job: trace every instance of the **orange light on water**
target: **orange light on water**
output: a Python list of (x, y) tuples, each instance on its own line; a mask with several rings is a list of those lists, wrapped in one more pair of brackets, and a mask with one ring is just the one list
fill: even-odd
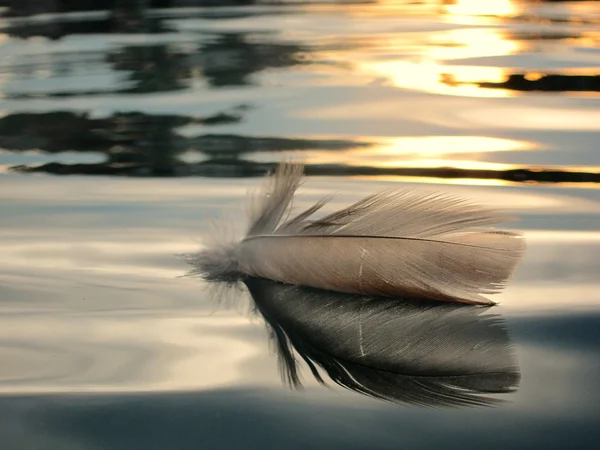
[[(482, 136), (406, 136), (408, 137), (386, 138), (378, 138), (379, 145), (363, 149), (357, 149), (352, 151), (352, 153), (363, 152), (367, 152), (372, 155), (382, 155), (395, 156), (404, 155), (437, 156), (454, 154), (475, 153), (486, 153), (490, 152), (524, 150), (535, 147), (529, 142)], [(365, 137), (360, 140), (366, 140)]]
[(447, 65), (433, 61), (414, 62), (404, 61), (391, 61), (393, 62), (370, 63), (363, 66), (363, 70), (375, 72), (389, 79), (395, 86), (405, 89), (447, 95), (474, 97), (511, 97), (516, 94), (510, 90), (498, 89), (482, 89), (476, 83), (482, 81), (498, 83), (505, 81), (507, 77), (507, 69), (496, 67), (490, 67)]
[(519, 9), (512, 0), (446, 0), (444, 3), (444, 11), (449, 14), (456, 15), (481, 16), (501, 16), (503, 17), (516, 15), (519, 11)]
[[(357, 146), (344, 152), (323, 150), (306, 151), (301, 154), (308, 164), (343, 164), (353, 166), (422, 168), (432, 168), (449, 167), (474, 170), (507, 170), (515, 167), (506, 164), (487, 162), (491, 153), (507, 151), (522, 151), (537, 150), (537, 146), (529, 142), (482, 136), (409, 136), (405, 137), (384, 138), (364, 137), (355, 139)], [(359, 145), (372, 142), (371, 146)]]
[[(479, 86), (479, 82), (498, 83), (505, 82), (511, 71), (507, 68), (472, 64), (465, 61), (475, 58), (484, 58), (518, 54), (525, 49), (526, 43), (510, 39), (506, 33), (496, 28), (463, 28), (435, 33), (426, 38), (426, 45), (422, 45), (414, 57), (393, 61), (366, 61), (359, 65), (361, 71), (375, 73), (386, 78), (396, 86), (404, 89), (422, 91), (438, 94), (473, 97), (510, 97), (518, 95), (513, 91), (506, 89), (486, 89)], [(406, 46), (405, 37), (397, 37), (388, 44), (390, 48)]]

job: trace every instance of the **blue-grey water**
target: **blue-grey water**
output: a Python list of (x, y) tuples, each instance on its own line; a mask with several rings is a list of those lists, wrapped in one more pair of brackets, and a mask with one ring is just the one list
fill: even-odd
[[(596, 448), (600, 435), (600, 154), (600, 1), (560, 2), (500, 0), (382, 1), (366, 4), (322, 3), (201, 7), (188, 0), (176, 8), (77, 12), (46, 12), (39, 1), (23, 12), (4, 7), (0, 30), (0, 449), (335, 449)], [(189, 269), (175, 254), (197, 251), (207, 242), (208, 221), (224, 216), (230, 225), (242, 222), (246, 191), (258, 185), (258, 176), (282, 158), (304, 159), (311, 175), (298, 193), (297, 207), (307, 206), (330, 193), (337, 193), (327, 210), (333, 210), (386, 187), (416, 187), (460, 195), (479, 203), (508, 210), (517, 220), (508, 227), (523, 231), (529, 248), (509, 286), (494, 299), (514, 342), (522, 381), (513, 393), (498, 395), (506, 401), (496, 407), (436, 408), (386, 402), (337, 387), (324, 388), (303, 368), (304, 391), (290, 390), (282, 381), (263, 320), (248, 315), (248, 295), (240, 291), (230, 303), (217, 305), (200, 279), (179, 277)]]

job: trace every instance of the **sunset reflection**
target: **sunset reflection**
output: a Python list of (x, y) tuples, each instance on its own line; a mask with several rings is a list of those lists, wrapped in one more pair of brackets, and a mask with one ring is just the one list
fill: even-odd
[(372, 165), (378, 167), (395, 167), (418, 168), (438, 168), (449, 167), (467, 170), (506, 170), (518, 168), (518, 166), (509, 164), (493, 163), (482, 161), (460, 160), (430, 159), (412, 159), (408, 161), (391, 161), (371, 162)]
[(487, 56), (497, 56), (515, 54), (524, 48), (524, 43), (516, 40), (516, 37), (508, 35), (502, 30), (491, 28), (466, 28), (464, 29), (456, 29), (445, 32), (436, 33), (431, 38), (431, 45), (427, 50), (427, 56), (434, 59), (441, 60), (450, 60), (466, 58), (473, 58)]
[[(504, 81), (507, 75), (506, 69), (494, 67), (456, 66), (444, 65), (435, 61), (417, 63), (402, 61), (396, 62), (386, 62), (370, 64), (368, 68), (386, 77), (395, 85), (402, 88), (439, 94), (475, 97), (511, 97), (516, 94), (509, 90), (502, 90), (482, 89), (474, 83), (481, 80), (491, 80), (498, 83)], [(463, 84), (469, 82), (474, 84)]]
[[(343, 162), (344, 164), (357, 166), (364, 165), (375, 167), (420, 167), (424, 168), (441, 167), (452, 167), (464, 169), (507, 170), (517, 167), (513, 165), (485, 162), (489, 157), (489, 152), (501, 152), (531, 150), (537, 149), (534, 143), (482, 136), (405, 136), (407, 137), (384, 138), (364, 137), (356, 139), (357, 147), (341, 154), (337, 151), (310, 151), (302, 153), (302, 157), (308, 164), (331, 164)], [(361, 146), (357, 144), (375, 142), (369, 146)], [(467, 154), (469, 159), (464, 159)]]
[[(511, 68), (480, 64), (471, 64), (468, 60), (472, 58), (487, 58), (514, 55), (526, 49), (527, 42), (518, 40), (501, 29), (483, 26), (479, 28), (461, 28), (431, 33), (417, 49), (414, 57), (397, 60), (375, 61), (364, 62), (360, 67), (364, 71), (377, 73), (387, 78), (395, 85), (401, 88), (439, 94), (475, 97), (510, 97), (516, 95), (513, 91), (506, 89), (483, 89), (475, 83), (483, 81), (498, 83), (505, 81), (511, 72)], [(409, 44), (404, 36), (390, 39), (394, 42), (385, 45), (391, 48), (402, 47), (408, 48)]]
[(519, 11), (519, 8), (514, 1), (508, 0), (488, 0), (484, 1), (478, 0), (443, 0), (444, 12), (454, 15), (481, 16), (500, 16), (504, 17), (516, 15)]
[[(598, 430), (600, 325), (600, 0), (304, 0), (44, 1), (4, 1), (0, 13), (0, 351), (0, 449), (146, 450), (162, 445), (172, 448), (438, 448), (446, 442), (457, 448), (481, 447), (590, 448)], [(358, 301), (353, 314), (344, 316), (329, 297), (285, 299), (279, 294), (255, 303), (243, 283), (228, 290), (189, 274), (189, 257), (212, 248), (227, 256), (255, 227), (261, 185), (283, 160), (305, 163), (305, 175), (288, 211), (263, 210), (274, 222), (296, 217), (297, 228), (271, 226), (273, 255), (315, 227), (328, 231), (329, 218), (356, 219), (370, 235), (392, 234), (399, 251), (423, 253), (423, 265), (396, 267), (398, 276), (419, 272), (432, 281), (446, 276), (430, 271), (430, 259), (464, 259), (464, 249), (438, 251), (422, 237), (433, 227), (490, 226), (497, 215), (511, 219), (497, 228), (521, 234), (528, 245), (518, 268), (495, 299), (490, 325), (507, 329), (523, 374), (520, 389), (494, 410), (468, 411), (392, 405), (337, 385), (334, 371), (330, 391), (317, 385), (335, 363), (344, 379), (365, 373), (365, 357), (377, 359), (382, 381), (391, 379), (387, 361), (400, 361), (398, 381), (430, 386), (419, 366), (413, 381), (405, 374), (415, 360), (415, 347), (378, 327), (372, 340), (365, 325), (378, 310)], [(344, 346), (349, 360), (299, 352), (296, 356), (306, 391), (290, 393), (282, 386), (274, 353), (287, 350), (284, 338), (273, 341), (271, 332), (324, 353), (343, 341), (346, 329), (356, 337), (357, 346)], [(362, 215), (371, 196), (394, 190), (407, 200), (406, 210)], [(454, 197), (446, 211), (431, 211), (427, 198)], [(462, 346), (434, 340), (444, 360)], [(333, 259), (329, 271), (312, 275), (335, 277), (340, 266)], [(500, 264), (500, 252), (491, 252), (489, 267)], [(383, 268), (387, 258), (363, 253)], [(495, 348), (477, 339), (486, 356)], [(414, 331), (423, 336), (423, 321), (415, 320)], [(350, 360), (358, 371), (341, 373)], [(353, 250), (340, 244), (339, 258)], [(448, 379), (461, 375), (441, 367)], [(347, 241), (362, 245), (355, 232)], [(485, 278), (486, 267), (471, 267)], [(451, 323), (438, 322), (454, 335)], [(253, 313), (263, 307), (265, 321)], [(283, 191), (294, 186), (276, 181)], [(314, 262), (324, 259), (316, 248)]]
[(384, 181), (394, 183), (398, 183), (402, 185), (406, 183), (434, 183), (438, 185), (445, 185), (450, 186), (454, 185), (458, 186), (491, 187), (496, 187), (509, 186), (515, 183), (510, 181), (498, 179), (459, 178), (443, 178), (394, 176), (358, 176), (356, 180), (373, 181)]
[[(376, 43), (371, 36), (368, 53), (355, 48), (352, 58), (361, 73), (375, 74), (401, 89), (445, 95), (488, 98), (521, 96), (524, 89), (514, 88), (510, 82), (511, 77), (522, 75), (540, 79), (547, 75), (596, 75), (597, 67), (587, 62), (575, 67), (570, 61), (574, 54), (581, 54), (582, 61), (590, 57), (580, 49), (597, 47), (597, 29), (587, 27), (576, 31), (565, 24), (583, 22), (576, 13), (578, 8), (570, 4), (559, 9), (535, 7), (535, 2), (522, 3), (505, 0), (482, 1), (474, 0), (447, 0), (442, 2), (427, 2), (428, 6), (438, 5), (437, 17), (453, 29), (438, 28), (421, 34), (410, 30), (395, 34), (380, 36), (380, 42)], [(574, 80), (566, 80), (566, 92), (586, 91), (587, 96), (595, 96), (596, 87), (584, 88)], [(528, 24), (518, 28), (510, 26), (509, 19)], [(549, 91), (562, 90), (557, 88), (546, 89), (537, 87), (533, 90)], [(544, 59), (532, 56), (544, 52)]]

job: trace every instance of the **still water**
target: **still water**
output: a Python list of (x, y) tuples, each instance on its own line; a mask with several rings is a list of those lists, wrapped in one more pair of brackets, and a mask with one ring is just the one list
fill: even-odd
[[(261, 4), (215, 8), (189, 7), (122, 12), (79, 12), (8, 17), (0, 20), (0, 449), (273, 449), (595, 448), (600, 437), (600, 189), (600, 2), (436, 1), (383, 1), (367, 4)], [(229, 224), (240, 223), (246, 191), (259, 183), (258, 177), (282, 158), (303, 159), (310, 176), (300, 191), (297, 207), (306, 207), (328, 193), (337, 193), (327, 208), (331, 211), (385, 187), (413, 187), (446, 192), (509, 211), (518, 219), (508, 227), (524, 232), (528, 247), (523, 262), (493, 311), (504, 321), (514, 346), (521, 381), (494, 406), (435, 407), (383, 401), (332, 385), (331, 390), (319, 384), (305, 365), (300, 370), (304, 390), (290, 390), (282, 381), (274, 348), (262, 318), (249, 312), (251, 301), (246, 291), (232, 292), (227, 303), (218, 304), (201, 280), (181, 277), (188, 269), (176, 254), (195, 251), (205, 243), (208, 221), (224, 216)]]

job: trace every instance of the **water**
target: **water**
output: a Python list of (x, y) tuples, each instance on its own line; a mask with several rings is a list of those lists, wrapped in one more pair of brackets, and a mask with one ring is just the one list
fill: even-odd
[[(289, 448), (423, 449), (427, 448), (593, 448), (598, 437), (600, 321), (600, 255), (599, 126), (600, 2), (519, 2), (498, 0), (446, 2), (381, 2), (364, 5), (318, 4), (150, 10), (118, 19), (103, 11), (3, 19), (0, 47), (0, 242), (0, 448), (86, 449)], [(246, 190), (257, 185), (260, 174), (282, 158), (305, 159), (311, 175), (299, 193), (298, 207), (306, 206), (328, 193), (338, 193), (328, 208), (332, 210), (382, 188), (397, 186), (441, 190), (509, 210), (519, 219), (508, 227), (524, 231), (529, 247), (509, 288), (495, 298), (514, 342), (522, 380), (515, 393), (499, 395), (507, 402), (493, 408), (428, 408), (385, 402), (339, 388), (325, 389), (303, 368), (304, 391), (291, 391), (282, 383), (262, 319), (247, 316), (247, 295), (239, 292), (233, 306), (218, 307), (198, 279), (179, 278), (188, 268), (173, 255), (202, 247), (208, 220), (223, 215), (238, 223)]]

